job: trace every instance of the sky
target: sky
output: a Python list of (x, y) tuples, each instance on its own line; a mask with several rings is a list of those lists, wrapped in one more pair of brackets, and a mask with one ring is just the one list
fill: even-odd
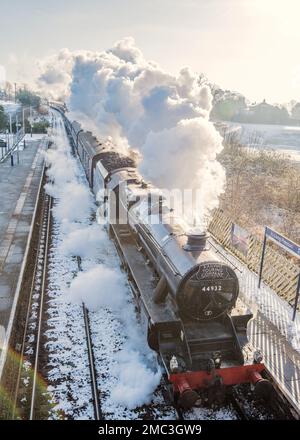
[(7, 81), (30, 82), (34, 79), (36, 61), (63, 48), (74, 50), (83, 49), (101, 51), (113, 46), (115, 41), (127, 36), (133, 36), (137, 45), (143, 52), (146, 59), (151, 59), (157, 62), (165, 69), (175, 74), (185, 65), (196, 71), (205, 73), (209, 79), (222, 87), (238, 91), (247, 96), (251, 101), (287, 102), (292, 99), (300, 100), (300, 60), (299, 56), (300, 38), (299, 18), (300, 14), (300, 1), (296, 0), (86, 0), (53, 0), (46, 2), (38, 0), (0, 0), (0, 78), (6, 76)]

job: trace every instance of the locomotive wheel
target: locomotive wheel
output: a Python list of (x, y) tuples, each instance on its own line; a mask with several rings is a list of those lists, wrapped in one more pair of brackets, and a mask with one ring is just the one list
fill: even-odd
[(273, 386), (271, 382), (265, 379), (261, 379), (263, 380), (259, 380), (255, 385), (254, 393), (256, 398), (259, 399), (261, 399), (265, 401), (269, 401), (271, 399), (273, 392)]
[(198, 406), (198, 403), (200, 399), (200, 396), (193, 390), (187, 390), (183, 392), (179, 398), (178, 402), (178, 406), (184, 409), (188, 409), (194, 406)]

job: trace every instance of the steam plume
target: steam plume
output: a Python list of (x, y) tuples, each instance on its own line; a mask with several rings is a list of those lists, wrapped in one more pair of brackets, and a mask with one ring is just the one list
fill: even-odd
[[(74, 117), (81, 120), (85, 127), (94, 131), (101, 139), (111, 137), (116, 145), (123, 148), (132, 148), (139, 151), (141, 156), (139, 168), (144, 176), (158, 186), (165, 189), (190, 189), (201, 194), (202, 205), (195, 216), (201, 223), (209, 212), (218, 205), (218, 199), (223, 190), (225, 181), (225, 172), (215, 158), (222, 149), (222, 139), (209, 119), (212, 97), (209, 87), (201, 82), (201, 77), (187, 68), (183, 68), (177, 76), (167, 73), (154, 62), (146, 60), (132, 38), (128, 37), (118, 42), (110, 49), (104, 52), (78, 52), (71, 55), (69, 51), (61, 51), (57, 61), (58, 66), (67, 66), (69, 78), (68, 88), (70, 92), (68, 103)], [(43, 80), (48, 79), (48, 83), (61, 77), (57, 74), (53, 59), (51, 64), (47, 63), (48, 69), (39, 79)]]

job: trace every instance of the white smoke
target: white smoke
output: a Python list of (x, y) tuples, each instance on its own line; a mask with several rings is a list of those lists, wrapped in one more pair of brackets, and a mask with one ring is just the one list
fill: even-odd
[(81, 227), (77, 224), (77, 228), (69, 228), (69, 231), (67, 235), (64, 239), (61, 246), (61, 251), (64, 255), (72, 257), (73, 256), (78, 256), (82, 258), (96, 258), (99, 254), (103, 247), (103, 240), (105, 240), (107, 235), (103, 230), (98, 224), (94, 224)]
[(76, 183), (67, 183), (64, 187), (59, 196), (60, 203), (56, 205), (53, 209), (53, 214), (56, 219), (61, 222), (66, 220), (70, 222), (82, 222), (93, 213), (92, 196), (88, 188), (83, 185)]
[(68, 293), (68, 297), (72, 302), (79, 303), (84, 302), (87, 308), (92, 311), (96, 311), (101, 307), (105, 307), (115, 311), (117, 311), (123, 306), (126, 299), (124, 292), (125, 277), (122, 273), (114, 269), (98, 264), (97, 266), (86, 272), (80, 272), (76, 278), (72, 282)]
[[(117, 147), (137, 149), (141, 154), (140, 171), (157, 186), (170, 189), (193, 190), (201, 194), (202, 200), (201, 217), (205, 217), (213, 208), (218, 206), (218, 199), (223, 190), (225, 182), (225, 172), (215, 158), (222, 148), (222, 139), (209, 119), (212, 102), (212, 95), (208, 86), (202, 84), (201, 77), (187, 68), (183, 68), (177, 76), (167, 73), (154, 62), (145, 60), (141, 51), (135, 44), (133, 38), (129, 37), (118, 42), (110, 49), (104, 52), (77, 52), (61, 51), (56, 60), (52, 59), (45, 64), (47, 68), (40, 76), (40, 80), (59, 84), (63, 78), (60, 74), (62, 69), (66, 69), (65, 90), (70, 90), (68, 105), (73, 117), (81, 120), (84, 127), (92, 129), (101, 139), (111, 137)], [(199, 218), (199, 211), (193, 216)]]
[(196, 222), (197, 225), (204, 225), (209, 212), (218, 205), (218, 198), (223, 189), (225, 178), (225, 171), (221, 165), (216, 159), (216, 154), (221, 151), (221, 138), (219, 134), (214, 128), (212, 123), (205, 118), (197, 118), (181, 120), (177, 125), (169, 129), (165, 129), (159, 132), (150, 132), (142, 149), (142, 155), (143, 159), (140, 165), (140, 171), (144, 177), (154, 181), (158, 186), (173, 191), (176, 184), (178, 189), (192, 189), (193, 199), (184, 198), (184, 210), (183, 214), (186, 219), (190, 219), (189, 224)]
[(57, 53), (38, 61), (37, 66), (39, 74), (37, 81), (37, 88), (42, 92), (47, 89), (48, 98), (56, 100), (65, 101), (68, 97), (70, 93), (70, 86), (72, 79), (72, 71), (76, 54), (67, 49), (62, 49)]
[(76, 182), (78, 171), (75, 160), (70, 154), (70, 152), (65, 150), (64, 146), (66, 141), (66, 136), (52, 136), (56, 149), (50, 149), (45, 152), (45, 160), (47, 167), (46, 173), (49, 181), (45, 186), (46, 193), (60, 201), (52, 209), (54, 217), (60, 222), (64, 223), (67, 230), (70, 230), (66, 223), (70, 224), (73, 222), (82, 222), (92, 214), (94, 208), (93, 197), (88, 188), (84, 185)]
[(117, 384), (112, 389), (111, 397), (114, 401), (131, 409), (141, 405), (150, 403), (153, 396), (153, 392), (159, 384), (161, 379), (161, 373), (159, 370), (153, 371), (153, 368), (149, 368), (141, 351), (135, 350), (129, 346), (127, 350), (122, 350), (117, 356), (117, 361), (114, 372), (118, 378)]

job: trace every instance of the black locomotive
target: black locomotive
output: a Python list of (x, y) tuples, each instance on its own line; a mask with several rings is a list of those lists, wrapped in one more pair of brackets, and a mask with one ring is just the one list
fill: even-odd
[(184, 225), (154, 187), (144, 181), (137, 171), (134, 158), (120, 154), (110, 144), (102, 143), (89, 132), (83, 131), (78, 123), (72, 123), (65, 117), (65, 109), (57, 105), (52, 105), (64, 118), (67, 131), (75, 152), (80, 158), (90, 185), (98, 200), (103, 213), (108, 215), (109, 228), (127, 272), (137, 304), (147, 319), (149, 346), (158, 353), (172, 387), (176, 401), (182, 408), (200, 404), (200, 395), (204, 389), (212, 399), (223, 398), (225, 387), (242, 383), (253, 383), (259, 395), (266, 397), (270, 394), (271, 384), (260, 375), (266, 367), (258, 359), (246, 362), (244, 352), (248, 344), (247, 325), (252, 316), (249, 311), (241, 313), (237, 307), (239, 288), (238, 279), (233, 269), (222, 261), (210, 245), (210, 240), (206, 233), (199, 231), (188, 232)]

